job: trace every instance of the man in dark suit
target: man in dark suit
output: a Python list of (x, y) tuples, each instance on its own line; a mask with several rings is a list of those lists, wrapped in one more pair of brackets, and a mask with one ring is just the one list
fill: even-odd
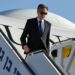
[[(25, 27), (20, 39), (21, 40), (22, 48), (24, 49), (24, 53), (27, 54), (31, 52), (36, 51), (42, 49), (44, 49), (48, 54), (49, 52), (49, 37), (51, 25), (49, 22), (45, 20), (45, 16), (47, 15), (48, 11), (48, 7), (43, 4), (39, 4), (37, 10), (37, 17), (36, 18), (28, 19)], [(26, 39), (27, 37), (27, 41)]]

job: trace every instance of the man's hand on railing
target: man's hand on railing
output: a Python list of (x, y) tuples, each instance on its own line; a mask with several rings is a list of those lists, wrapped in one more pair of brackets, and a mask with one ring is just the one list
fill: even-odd
[(29, 47), (27, 46), (28, 45), (24, 46), (24, 54), (28, 54), (30, 51)]

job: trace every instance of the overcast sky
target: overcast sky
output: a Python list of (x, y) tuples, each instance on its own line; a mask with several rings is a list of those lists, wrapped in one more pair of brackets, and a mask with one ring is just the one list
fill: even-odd
[(75, 23), (75, 0), (0, 0), (0, 12), (3, 11), (13, 9), (36, 9), (38, 5), (38, 4), (42, 3), (46, 4), (49, 8), (49, 11), (59, 15)]

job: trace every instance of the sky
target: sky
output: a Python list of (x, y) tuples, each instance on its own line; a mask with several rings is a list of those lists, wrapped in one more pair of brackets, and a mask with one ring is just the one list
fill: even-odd
[(52, 12), (65, 18), (69, 20), (74, 23), (75, 23), (75, 8), (74, 10), (75, 6), (75, 0), (0, 0), (0, 12), (3, 11), (14, 9), (36, 9), (38, 5), (38, 4), (42, 3), (47, 5), (49, 9), (49, 12)]

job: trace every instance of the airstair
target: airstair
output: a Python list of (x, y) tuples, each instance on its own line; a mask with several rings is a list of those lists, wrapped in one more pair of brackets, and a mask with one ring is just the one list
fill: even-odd
[(23, 59), (19, 52), (17, 50), (13, 45), (10, 40), (6, 37), (2, 30), (0, 28), (0, 75), (67, 75), (66, 71), (65, 73), (62, 67), (60, 69), (59, 65), (55, 65), (57, 64), (53, 61), (54, 60), (50, 58), (44, 50), (39, 50), (35, 52), (33, 52), (27, 55), (26, 59)]

